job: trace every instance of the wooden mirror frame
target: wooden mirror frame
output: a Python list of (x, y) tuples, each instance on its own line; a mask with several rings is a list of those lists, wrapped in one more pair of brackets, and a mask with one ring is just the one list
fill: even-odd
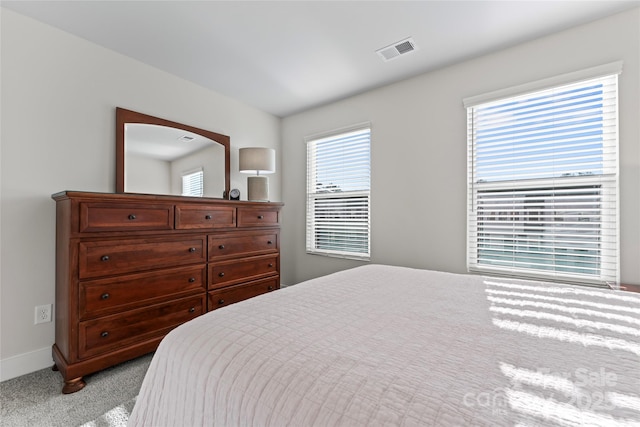
[(116, 110), (116, 193), (125, 193), (125, 125), (128, 123), (136, 123), (156, 125), (179, 129), (197, 134), (207, 138), (223, 146), (225, 153), (225, 174), (224, 193), (221, 198), (227, 198), (230, 190), (230, 137), (225, 135), (156, 117), (117, 107)]

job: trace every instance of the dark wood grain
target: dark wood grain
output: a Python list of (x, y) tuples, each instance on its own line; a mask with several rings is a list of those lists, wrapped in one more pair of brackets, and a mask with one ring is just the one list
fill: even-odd
[(621, 283), (620, 286), (620, 290), (622, 290), (630, 292), (640, 293), (640, 285), (636, 284), (625, 284)]
[(230, 260), (212, 263), (209, 264), (208, 285), (209, 290), (260, 278), (279, 274), (278, 267), (278, 254), (264, 255), (245, 258), (234, 260)]
[(136, 230), (168, 230), (173, 229), (174, 219), (174, 205), (169, 203), (160, 204), (123, 203), (116, 205), (109, 203), (80, 203), (80, 232), (103, 231)]
[(249, 283), (233, 286), (215, 290), (208, 293), (208, 306), (210, 311), (220, 308), (269, 292), (279, 289), (279, 277), (272, 277)]
[(176, 205), (176, 220), (175, 218), (176, 229), (200, 229), (223, 228), (235, 227), (236, 223), (236, 207), (232, 206), (218, 206), (220, 207), (211, 206), (184, 204)]
[[(229, 291), (223, 299), (236, 302), (279, 288), (279, 214), (282, 204), (232, 201), (218, 199), (155, 195), (113, 194), (65, 191), (51, 195), (56, 202), (56, 339), (53, 348), (54, 363), (64, 379), (63, 393), (73, 393), (85, 387), (84, 376), (155, 350), (163, 336), (172, 329), (207, 311), (218, 308), (220, 297), (213, 306), (210, 291)], [(211, 275), (223, 272), (227, 275), (225, 280), (212, 280)], [(239, 211), (246, 220), (238, 224)]]
[(79, 306), (79, 316), (81, 320), (89, 319), (140, 307), (147, 306), (170, 297), (178, 297), (201, 292), (206, 289), (207, 268), (203, 264), (193, 267), (172, 268), (157, 270), (147, 273), (143, 273), (123, 275), (111, 278), (84, 281), (80, 281)]
[(156, 125), (180, 129), (200, 135), (220, 144), (224, 147), (225, 157), (225, 175), (224, 194), (228, 196), (230, 188), (230, 138), (229, 136), (176, 122), (117, 107), (116, 110), (116, 193), (125, 193), (125, 125), (128, 123), (139, 123)]
[(241, 256), (256, 255), (275, 252), (278, 252), (279, 246), (279, 234), (277, 230), (271, 230), (267, 231), (234, 233), (232, 234), (226, 233), (221, 233), (208, 236), (208, 253), (209, 261), (214, 261)]
[(79, 356), (83, 358), (107, 352), (117, 348), (121, 348), (155, 336), (163, 336), (177, 326), (206, 312), (206, 301), (203, 295), (180, 299), (139, 309), (124, 312), (91, 320), (80, 322), (79, 327)]

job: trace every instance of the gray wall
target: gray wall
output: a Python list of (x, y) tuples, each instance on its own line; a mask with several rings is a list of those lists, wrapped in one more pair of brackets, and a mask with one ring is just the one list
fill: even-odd
[(283, 141), (283, 194), (285, 219), (283, 233), (283, 282), (290, 284), (360, 264), (356, 262), (305, 254), (305, 136), (365, 121), (372, 122), (372, 147), (371, 234), (372, 262), (465, 273), (466, 269), (466, 112), (461, 101), (465, 98), (619, 60), (624, 60), (624, 70), (620, 78), (620, 178), (621, 280), (640, 284), (640, 66), (640, 9), (630, 11), (496, 53), (445, 68), (284, 119), (282, 127)]
[[(0, 25), (1, 35), (1, 196), (0, 355), (0, 380), (50, 366), (54, 333), (53, 323), (34, 325), (34, 306), (54, 302), (55, 286), (55, 204), (50, 194), (64, 190), (111, 192), (115, 191), (115, 107), (119, 106), (231, 136), (232, 187), (238, 187), (246, 199), (246, 175), (238, 173), (238, 148), (245, 146), (269, 146), (279, 151), (281, 119), (143, 64), (31, 19), (2, 8)], [(279, 172), (270, 176), (272, 199), (281, 201)]]
[(465, 273), (466, 140), (463, 98), (617, 60), (624, 60), (624, 71), (620, 80), (620, 127), (622, 280), (640, 284), (640, 89), (640, 13), (637, 9), (504, 51), (430, 73), (282, 120), (260, 111), (10, 11), (1, 8), (1, 96), (0, 323), (0, 380), (46, 367), (51, 363), (50, 348), (54, 341), (53, 323), (33, 325), (34, 306), (54, 302), (55, 206), (49, 195), (62, 190), (113, 191), (115, 187), (115, 105), (230, 135), (232, 143), (232, 187), (240, 188), (245, 196), (246, 176), (238, 173), (237, 153), (239, 147), (259, 145), (277, 148), (279, 172), (269, 177), (272, 200), (284, 201), (282, 241), (283, 283), (288, 284), (360, 264), (356, 262), (305, 254), (305, 136), (365, 121), (372, 122), (372, 261)]

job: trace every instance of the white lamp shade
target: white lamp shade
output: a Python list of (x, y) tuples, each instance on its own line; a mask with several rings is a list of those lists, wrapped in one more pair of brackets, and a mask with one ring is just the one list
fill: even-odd
[(251, 147), (249, 148), (240, 148), (239, 153), (239, 171), (245, 173), (254, 173), (258, 174), (263, 173), (271, 173), (275, 172), (275, 150), (270, 148), (260, 147)]

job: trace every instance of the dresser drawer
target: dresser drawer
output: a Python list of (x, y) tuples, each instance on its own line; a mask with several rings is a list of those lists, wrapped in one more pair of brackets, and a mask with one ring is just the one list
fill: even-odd
[(279, 276), (257, 281), (246, 284), (233, 286), (218, 290), (208, 292), (208, 310), (210, 311), (269, 292), (279, 289)]
[(206, 207), (198, 205), (176, 205), (176, 229), (203, 229), (229, 227), (236, 227), (236, 211), (235, 207), (228, 206), (210, 207)]
[(81, 279), (134, 272), (166, 267), (206, 262), (206, 236), (189, 236), (177, 237), (171, 238), (146, 238), (99, 241), (89, 241), (79, 243), (79, 278)]
[(172, 204), (164, 204), (90, 203), (80, 203), (80, 221), (79, 232), (119, 231), (160, 230), (169, 230), (173, 229), (174, 217), (174, 208)]
[(197, 293), (203, 293), (206, 289), (206, 265), (192, 267), (181, 267), (168, 270), (161, 270), (150, 273), (141, 273), (122, 276), (115, 278), (93, 280), (80, 282), (79, 289), (79, 303), (80, 319), (85, 319), (115, 312), (152, 304), (154, 300), (172, 298)]
[(210, 290), (250, 280), (253, 280), (272, 275), (278, 274), (278, 254), (274, 255), (268, 255), (258, 256), (228, 261), (222, 261), (209, 265), (209, 272), (208, 289)]
[(164, 335), (175, 327), (204, 313), (206, 301), (204, 294), (200, 296), (180, 299), (168, 303), (155, 305), (141, 309), (124, 312), (116, 315), (108, 316), (97, 319), (80, 322), (79, 327), (79, 357), (82, 358), (117, 349), (155, 337)]
[(208, 235), (208, 251), (209, 261), (213, 260), (240, 255), (246, 255), (273, 252), (278, 250), (278, 232), (263, 232), (259, 233), (253, 232), (252, 233), (239, 235), (238, 234), (230, 235)]
[(238, 207), (238, 214), (237, 222), (239, 227), (266, 226), (271, 226), (278, 225), (279, 221), (279, 210), (275, 208), (256, 208)]

